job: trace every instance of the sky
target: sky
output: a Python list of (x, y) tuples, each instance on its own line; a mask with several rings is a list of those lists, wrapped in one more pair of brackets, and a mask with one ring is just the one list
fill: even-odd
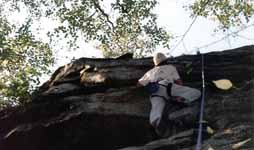
[[(224, 38), (233, 31), (219, 32), (213, 32), (219, 24), (215, 22), (199, 16), (184, 39), (179, 46), (175, 48), (175, 46), (181, 38), (178, 38), (176, 42), (174, 40), (172, 48), (170, 51), (172, 56), (177, 56), (182, 54), (186, 54), (195, 53), (199, 49), (203, 53), (213, 51), (218, 51), (235, 48), (241, 46), (254, 44), (254, 26), (240, 32), (239, 33), (242, 37), (235, 37)], [(156, 8), (158, 13), (158, 20), (159, 24), (170, 30), (174, 35), (183, 35), (186, 31), (190, 25), (193, 19), (190, 17), (190, 13), (183, 8), (183, 6), (190, 1), (184, 0), (160, 0), (160, 5)], [(249, 24), (254, 24), (254, 18), (253, 16)], [(225, 39), (217, 43), (213, 44), (212, 43), (221, 39)], [(209, 47), (205, 45), (212, 44)]]
[[(172, 56), (178, 56), (184, 54), (195, 54), (198, 50), (202, 53), (213, 51), (218, 51), (236, 48), (241, 46), (254, 44), (254, 16), (250, 21), (249, 25), (253, 24), (252, 26), (238, 33), (241, 36), (231, 36), (227, 37), (227, 35), (238, 30), (231, 31), (221, 32), (214, 32), (214, 31), (218, 25), (218, 23), (208, 19), (202, 17), (198, 17), (187, 33), (184, 39), (180, 43), (181, 37), (187, 30), (192, 22), (193, 18), (190, 18), (190, 13), (183, 7), (194, 0), (159, 0), (159, 4), (157, 6), (154, 11), (158, 16), (158, 24), (163, 27), (171, 33), (178, 38), (171, 41), (171, 46), (170, 50), (159, 48), (153, 53), (159, 52), (168, 53)], [(95, 49), (93, 45), (86, 43), (81, 39), (79, 39), (79, 44), (80, 48), (75, 51), (69, 51), (68, 47), (64, 46), (66, 41), (64, 40), (60, 41), (54, 48), (54, 52), (56, 56), (56, 62), (52, 70), (58, 69), (57, 68), (70, 62), (74, 58), (76, 59), (82, 57), (103, 57), (101, 52), (97, 49)], [(41, 24), (39, 32), (36, 29), (38, 26), (34, 28), (34, 32), (38, 32), (34, 34), (36, 34), (37, 38), (41, 39), (46, 42), (50, 41), (46, 36), (47, 31), (52, 31), (57, 26), (57, 22), (53, 22), (47, 18), (43, 18), (40, 22)], [(13, 13), (10, 19), (18, 23), (24, 21), (23, 13)], [(111, 0), (105, 1), (110, 5)]]
[[(215, 22), (199, 16), (181, 43), (178, 43), (181, 37), (171, 41), (171, 50), (160, 48), (153, 53), (157, 52), (170, 53), (171, 56), (178, 56), (184, 54), (195, 54), (198, 50), (203, 53), (214, 51), (219, 51), (236, 48), (241, 46), (254, 44), (254, 26), (246, 29), (238, 33), (242, 37), (236, 37), (230, 36), (228, 39), (226, 35), (233, 31), (219, 32), (213, 32), (219, 24)], [(158, 24), (166, 29), (175, 36), (179, 36), (184, 34), (192, 22), (193, 18), (190, 18), (190, 14), (183, 6), (191, 2), (190, 0), (159, 0), (159, 4), (154, 11), (158, 16)], [(57, 54), (64, 59), (58, 61), (57, 65), (63, 65), (70, 62), (70, 58), (91, 57), (103, 57), (99, 50), (96, 50), (92, 45), (81, 42), (81, 48), (75, 52), (61, 51), (62, 52)], [(254, 24), (254, 18), (253, 16), (249, 24)], [(69, 58), (63, 58), (68, 56)], [(177, 43), (179, 45), (176, 47)]]

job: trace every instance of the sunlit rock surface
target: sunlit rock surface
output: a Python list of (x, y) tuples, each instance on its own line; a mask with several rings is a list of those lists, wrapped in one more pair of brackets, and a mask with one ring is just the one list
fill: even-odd
[[(197, 110), (198, 102), (189, 106), (183, 106), (171, 105), (169, 115), (179, 121), (171, 123), (171, 135), (167, 138), (161, 138), (157, 137), (149, 123), (149, 116), (150, 106), (149, 97), (143, 88), (138, 88), (135, 86), (137, 81), (145, 72), (153, 67), (152, 58), (134, 59), (127, 57), (121, 57), (114, 59), (101, 59), (81, 58), (59, 68), (52, 76), (48, 82), (44, 83), (39, 92), (32, 102), (24, 106), (7, 109), (0, 112), (0, 150), (14, 150), (18, 149), (31, 150), (73, 150), (85, 149), (92, 150), (114, 150), (118, 149), (125, 150), (186, 150), (195, 148), (196, 140), (195, 115), (190, 115), (184, 116), (184, 112)], [(247, 46), (235, 49), (219, 52), (215, 52), (204, 54), (205, 62), (206, 93), (205, 104), (205, 119), (210, 127), (214, 130), (213, 134), (204, 138), (202, 148), (205, 150), (212, 148), (216, 150), (230, 150), (238, 143), (246, 140), (248, 141), (239, 148), (249, 150), (254, 149), (254, 90), (253, 86), (254, 82), (254, 46)], [(201, 55), (187, 55), (172, 59), (167, 62), (176, 65), (185, 84), (196, 88), (201, 89)], [(223, 91), (215, 88), (212, 81), (219, 79), (230, 79), (235, 86), (231, 90)]]

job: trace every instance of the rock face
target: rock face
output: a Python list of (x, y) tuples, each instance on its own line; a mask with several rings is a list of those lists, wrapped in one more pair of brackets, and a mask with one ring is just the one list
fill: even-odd
[[(143, 88), (139, 88), (135, 86), (137, 81), (145, 72), (153, 67), (152, 58), (136, 59), (132, 59), (129, 57), (121, 57), (116, 59), (100, 59), (82, 58), (74, 61), (56, 70), (49, 81), (42, 86), (32, 102), (26, 105), (4, 110), (0, 112), (0, 150), (14, 150), (18, 149), (33, 150), (69, 150), (73, 149), (77, 150), (81, 149), (96, 150), (114, 150), (118, 149), (125, 150), (181, 150), (194, 149), (196, 141), (195, 128), (195, 120), (190, 117), (191, 122), (186, 121), (186, 118), (182, 117), (184, 113), (190, 109), (197, 109), (197, 104), (181, 107), (178, 104), (172, 105), (169, 114), (179, 120), (179, 115), (181, 124), (172, 121), (171, 132), (171, 136), (167, 138), (161, 138), (156, 136), (153, 129), (149, 124), (149, 116), (150, 106), (149, 97)], [(203, 139), (202, 149), (206, 150), (210, 148), (221, 150), (234, 149), (237, 143), (247, 140), (245, 144), (240, 145), (240, 149), (254, 149), (254, 105), (253, 101), (254, 93), (254, 46), (246, 46), (237, 49), (220, 52), (215, 52), (204, 54), (205, 62), (206, 93), (205, 97), (205, 119), (210, 127), (214, 130), (214, 133)], [(185, 84), (200, 89), (201, 85), (201, 72), (200, 55), (187, 55), (170, 60), (167, 62), (176, 65)], [(235, 87), (228, 91), (222, 91), (215, 88), (211, 81), (218, 79), (229, 79), (233, 82)]]

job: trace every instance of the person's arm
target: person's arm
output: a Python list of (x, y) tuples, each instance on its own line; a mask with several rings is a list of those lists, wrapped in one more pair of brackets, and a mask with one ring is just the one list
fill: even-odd
[(144, 87), (151, 82), (154, 82), (154, 75), (157, 70), (156, 68), (153, 68), (151, 69), (144, 74), (138, 81), (136, 85), (137, 87), (144, 86)]
[(146, 86), (149, 82), (149, 73), (148, 72), (144, 74), (144, 76), (139, 79), (136, 85), (136, 86), (140, 87), (141, 86)]

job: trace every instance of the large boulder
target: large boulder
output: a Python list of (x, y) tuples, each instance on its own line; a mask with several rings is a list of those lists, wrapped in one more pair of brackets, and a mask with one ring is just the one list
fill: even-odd
[[(35, 150), (81, 149), (102, 150), (111, 150), (115, 149), (130, 150), (139, 150), (194, 149), (196, 142), (195, 116), (187, 116), (188, 124), (186, 121), (185, 113), (197, 108), (198, 104), (186, 106), (171, 105), (169, 115), (172, 119), (170, 137), (166, 138), (161, 138), (157, 136), (149, 123), (149, 114), (150, 108), (149, 95), (141, 88), (136, 87), (136, 82), (145, 72), (153, 67), (152, 58), (133, 59), (129, 57), (122, 57), (114, 59), (101, 59), (81, 58), (57, 69), (50, 79), (42, 85), (38, 93), (33, 99), (33, 101), (25, 105), (7, 109), (0, 112), (0, 148), (4, 150), (14, 150), (18, 149)], [(203, 149), (213, 148), (217, 150), (231, 149), (238, 143), (246, 140), (248, 141), (239, 148), (248, 149), (254, 149), (253, 103), (254, 83), (254, 46), (247, 46), (239, 48), (220, 52), (215, 52), (204, 54), (205, 66), (206, 91), (205, 100), (205, 119), (210, 127), (214, 130), (214, 133), (203, 139)], [(201, 89), (201, 55), (187, 55), (178, 57), (174, 59), (169, 59), (168, 63), (174, 64), (178, 69), (183, 80), (186, 85)], [(216, 89), (212, 82), (218, 79), (228, 79), (232, 81), (235, 87), (230, 90), (224, 91)], [(180, 123), (173, 120), (180, 120)]]

